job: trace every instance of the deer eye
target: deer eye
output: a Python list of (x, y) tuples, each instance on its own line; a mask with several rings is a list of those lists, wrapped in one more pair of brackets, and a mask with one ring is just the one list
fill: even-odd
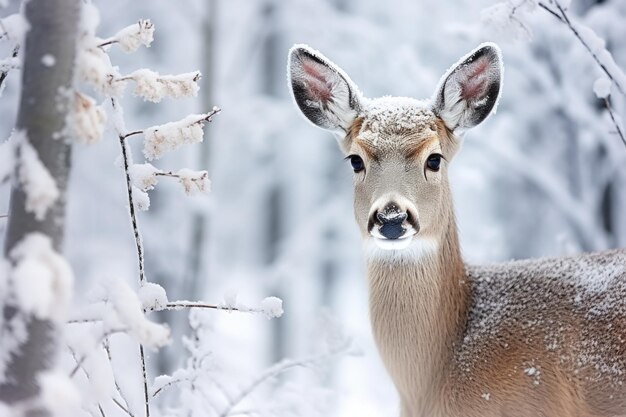
[(361, 172), (365, 169), (365, 165), (363, 160), (360, 156), (356, 155), (349, 155), (348, 158), (355, 173)]
[(442, 155), (438, 154), (433, 154), (429, 156), (427, 160), (426, 165), (428, 169), (435, 172), (439, 171)]

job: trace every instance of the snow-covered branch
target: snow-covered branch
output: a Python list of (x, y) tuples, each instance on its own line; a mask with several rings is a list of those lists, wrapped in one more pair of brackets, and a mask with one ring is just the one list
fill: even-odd
[[(548, 0), (548, 4), (544, 1), (540, 0), (538, 3), (541, 8), (547, 11), (568, 27), (568, 28), (591, 55), (594, 60), (606, 75), (610, 79), (614, 82), (622, 94), (626, 94), (626, 75), (622, 69), (617, 65), (611, 53), (607, 50), (605, 41), (598, 36), (591, 28), (573, 20), (569, 15), (565, 7), (561, 4), (560, 0)], [(551, 5), (555, 5), (553, 9)]]
[(154, 32), (155, 28), (151, 21), (142, 19), (135, 24), (126, 27), (118, 32), (113, 36), (98, 43), (98, 47), (103, 48), (112, 44), (118, 44), (124, 52), (129, 53), (135, 52), (140, 46), (150, 47), (150, 46), (153, 41)]
[(177, 149), (185, 144), (190, 144), (202, 142), (204, 133), (203, 129), (204, 123), (211, 122), (214, 116), (222, 110), (215, 106), (210, 112), (202, 114), (196, 114), (190, 115), (178, 121), (155, 126), (143, 130), (144, 140), (144, 156), (149, 160), (157, 159), (163, 156), (167, 152)]

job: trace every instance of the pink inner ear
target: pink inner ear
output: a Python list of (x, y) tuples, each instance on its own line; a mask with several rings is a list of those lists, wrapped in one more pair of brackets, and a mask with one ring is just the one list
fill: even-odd
[(323, 73), (324, 68), (318, 64), (313, 62), (302, 62), (302, 68), (306, 76), (305, 81), (307, 89), (311, 99), (315, 101), (319, 101), (326, 103), (330, 101), (332, 97), (332, 87), (330, 82), (325, 77)]
[(460, 75), (461, 97), (466, 100), (473, 100), (480, 98), (486, 94), (486, 87), (488, 86), (490, 61), (487, 57), (481, 57), (467, 66)]

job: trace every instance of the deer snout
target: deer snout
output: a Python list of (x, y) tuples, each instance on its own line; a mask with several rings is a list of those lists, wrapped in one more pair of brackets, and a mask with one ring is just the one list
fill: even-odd
[(412, 210), (402, 208), (397, 202), (389, 202), (379, 209), (374, 209), (371, 214), (368, 224), (368, 231), (374, 237), (380, 239), (394, 240), (406, 238), (410, 238), (419, 231), (419, 227), (416, 216), (412, 212)]

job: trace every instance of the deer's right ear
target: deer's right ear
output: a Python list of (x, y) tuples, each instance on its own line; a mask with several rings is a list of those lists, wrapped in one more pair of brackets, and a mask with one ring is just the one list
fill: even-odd
[(304, 115), (314, 124), (325, 129), (340, 133), (346, 133), (360, 111), (360, 105), (361, 95), (357, 88), (344, 72), (320, 53), (305, 45), (294, 45), (289, 52), (288, 69), (288, 79), (296, 103)]

